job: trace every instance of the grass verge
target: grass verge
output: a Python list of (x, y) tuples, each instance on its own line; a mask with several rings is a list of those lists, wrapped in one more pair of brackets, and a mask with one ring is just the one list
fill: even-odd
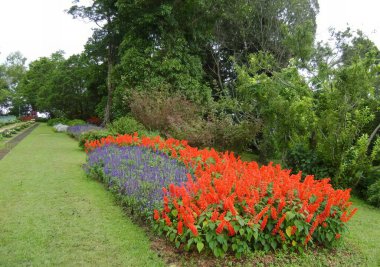
[(103, 186), (95, 181), (86, 178), (81, 166), (85, 159), (85, 154), (77, 148), (77, 143), (66, 135), (53, 133), (50, 127), (42, 124), (0, 161), (0, 266), (158, 266), (164, 265), (155, 253), (150, 250), (150, 243), (142, 229), (132, 223), (115, 203), (112, 194), (106, 191)]

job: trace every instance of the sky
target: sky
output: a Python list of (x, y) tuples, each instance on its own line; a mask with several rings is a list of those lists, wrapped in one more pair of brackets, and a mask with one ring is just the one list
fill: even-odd
[[(64, 12), (72, 5), (72, 0), (0, 0), (0, 63), (4, 62), (7, 55), (12, 52), (19, 51), (28, 59), (27, 63), (44, 56), (48, 56), (59, 50), (64, 50), (66, 57), (83, 51), (83, 47), (87, 40), (91, 35), (94, 25), (73, 18)], [(344, 30), (349, 24), (352, 29), (360, 28), (372, 40), (380, 47), (380, 16), (378, 13), (380, 9), (380, 0), (319, 0), (320, 8), (320, 13), (317, 18), (318, 29), (317, 30), (317, 40), (329, 40), (329, 27), (334, 27), (338, 30)]]
[(44, 56), (49, 56), (53, 53), (59, 50), (64, 50), (67, 56), (79, 53), (83, 51), (83, 47), (87, 40), (91, 35), (94, 25), (77, 19), (73, 19), (71, 15), (68, 14), (64, 11), (70, 8), (72, 4), (72, 0), (0, 0), (0, 63), (4, 61), (7, 55), (12, 52), (19, 51), (27, 58), (28, 62), (32, 61)]

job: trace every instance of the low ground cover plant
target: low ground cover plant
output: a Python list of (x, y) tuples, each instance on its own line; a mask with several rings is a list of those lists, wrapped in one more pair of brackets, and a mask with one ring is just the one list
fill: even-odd
[(32, 121), (28, 121), (26, 122), (20, 123), (13, 125), (12, 124), (10, 128), (9, 126), (5, 129), (0, 129), (0, 136), (4, 138), (8, 138), (20, 131), (30, 126), (30, 125), (34, 123)]
[(67, 133), (74, 138), (79, 140), (81, 135), (82, 134), (91, 131), (99, 131), (104, 129), (95, 125), (87, 124), (78, 124), (80, 125), (69, 126), (67, 130)]
[[(199, 252), (205, 249), (212, 251), (215, 256), (222, 256), (226, 253), (232, 252), (239, 256), (254, 250), (274, 250), (279, 248), (293, 251), (297, 250), (301, 251), (310, 246), (319, 245), (330, 247), (337, 244), (347, 229), (346, 223), (357, 211), (350, 208), (350, 190), (335, 190), (331, 185), (329, 179), (316, 180), (310, 175), (303, 180), (301, 173), (292, 176), (289, 170), (284, 170), (278, 165), (258, 166), (257, 162), (244, 162), (229, 152), (220, 153), (212, 149), (199, 149), (189, 146), (186, 141), (171, 139), (165, 140), (159, 137), (140, 137), (136, 135), (111, 136), (98, 140), (87, 142), (85, 146), (90, 159), (92, 154), (106, 146), (139, 146), (166, 153), (170, 157), (184, 163), (188, 170), (187, 181), (181, 184), (168, 182), (169, 186), (163, 188), (161, 207), (153, 212), (153, 223), (155, 230), (165, 235), (179, 247), (188, 250), (196, 248)], [(163, 171), (163, 177), (168, 178)]]
[(101, 147), (89, 154), (88, 161), (85, 167), (87, 174), (103, 182), (122, 199), (123, 203), (135, 214), (142, 216), (152, 216), (154, 208), (159, 208), (162, 200), (162, 188), (167, 187), (170, 183), (181, 184), (187, 180), (187, 175), (188, 171), (184, 165), (160, 151), (155, 152), (148, 148), (137, 146), (122, 146), (110, 145)]

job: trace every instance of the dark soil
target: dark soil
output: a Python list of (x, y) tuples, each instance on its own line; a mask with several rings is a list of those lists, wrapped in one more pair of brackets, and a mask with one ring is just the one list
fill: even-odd
[(5, 147), (1, 149), (0, 150), (0, 160), (7, 154), (21, 141), (33, 131), (33, 130), (40, 124), (36, 123), (34, 125), (28, 128), (16, 136), (5, 143)]

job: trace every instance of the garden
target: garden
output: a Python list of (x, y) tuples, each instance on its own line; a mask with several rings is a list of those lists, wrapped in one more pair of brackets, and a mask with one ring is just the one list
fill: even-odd
[(66, 11), (69, 15), (98, 25), (81, 53), (68, 56), (61, 50), (30, 62), (19, 52), (11, 53), (0, 66), (0, 111), (7, 114), (0, 116), (0, 146), (21, 136), (26, 138), (0, 160), (0, 226), (0, 265), (13, 266), (89, 265), (138, 266), (380, 266), (380, 109), (380, 51), (376, 44), (359, 29), (331, 30), (329, 42), (316, 42), (318, 0), (242, 1), (153, 1), (95, 0), (86, 5), (76, 0)]
[[(353, 250), (350, 245), (356, 246), (356, 241), (352, 239), (351, 227), (358, 227), (357, 222), (352, 226), (349, 221), (357, 216), (358, 206), (363, 205), (355, 198), (352, 204), (351, 189), (334, 189), (329, 179), (315, 179), (313, 175), (292, 174), (291, 170), (282, 168), (278, 163), (260, 164), (254, 161), (242, 160), (235, 152), (219, 152), (212, 148), (197, 148), (189, 145), (188, 141), (171, 138), (163, 138), (155, 133), (147, 131), (140, 123), (129, 117), (125, 117), (114, 122), (107, 127), (102, 127), (79, 120), (55, 119), (48, 122), (55, 131), (63, 131), (76, 140), (88, 156), (83, 168), (87, 176), (104, 184), (113, 194), (117, 202), (137, 224), (144, 228), (153, 241), (161, 246), (160, 252), (165, 258), (177, 255), (176, 264), (185, 265), (184, 259), (188, 258), (194, 265), (231, 264), (250, 265), (252, 261), (265, 266), (273, 265), (280, 266), (292, 263), (303, 267), (302, 261), (311, 262), (315, 260), (322, 266), (339, 266), (343, 264), (338, 258), (345, 254), (347, 266), (356, 265), (375, 264), (379, 257), (375, 254), (367, 254), (363, 251), (375, 244), (365, 243)], [(379, 218), (379, 212), (364, 205), (362, 209), (363, 215), (373, 212)], [(379, 235), (379, 231), (373, 228), (375, 237)], [(153, 238), (157, 233), (160, 237)]]

